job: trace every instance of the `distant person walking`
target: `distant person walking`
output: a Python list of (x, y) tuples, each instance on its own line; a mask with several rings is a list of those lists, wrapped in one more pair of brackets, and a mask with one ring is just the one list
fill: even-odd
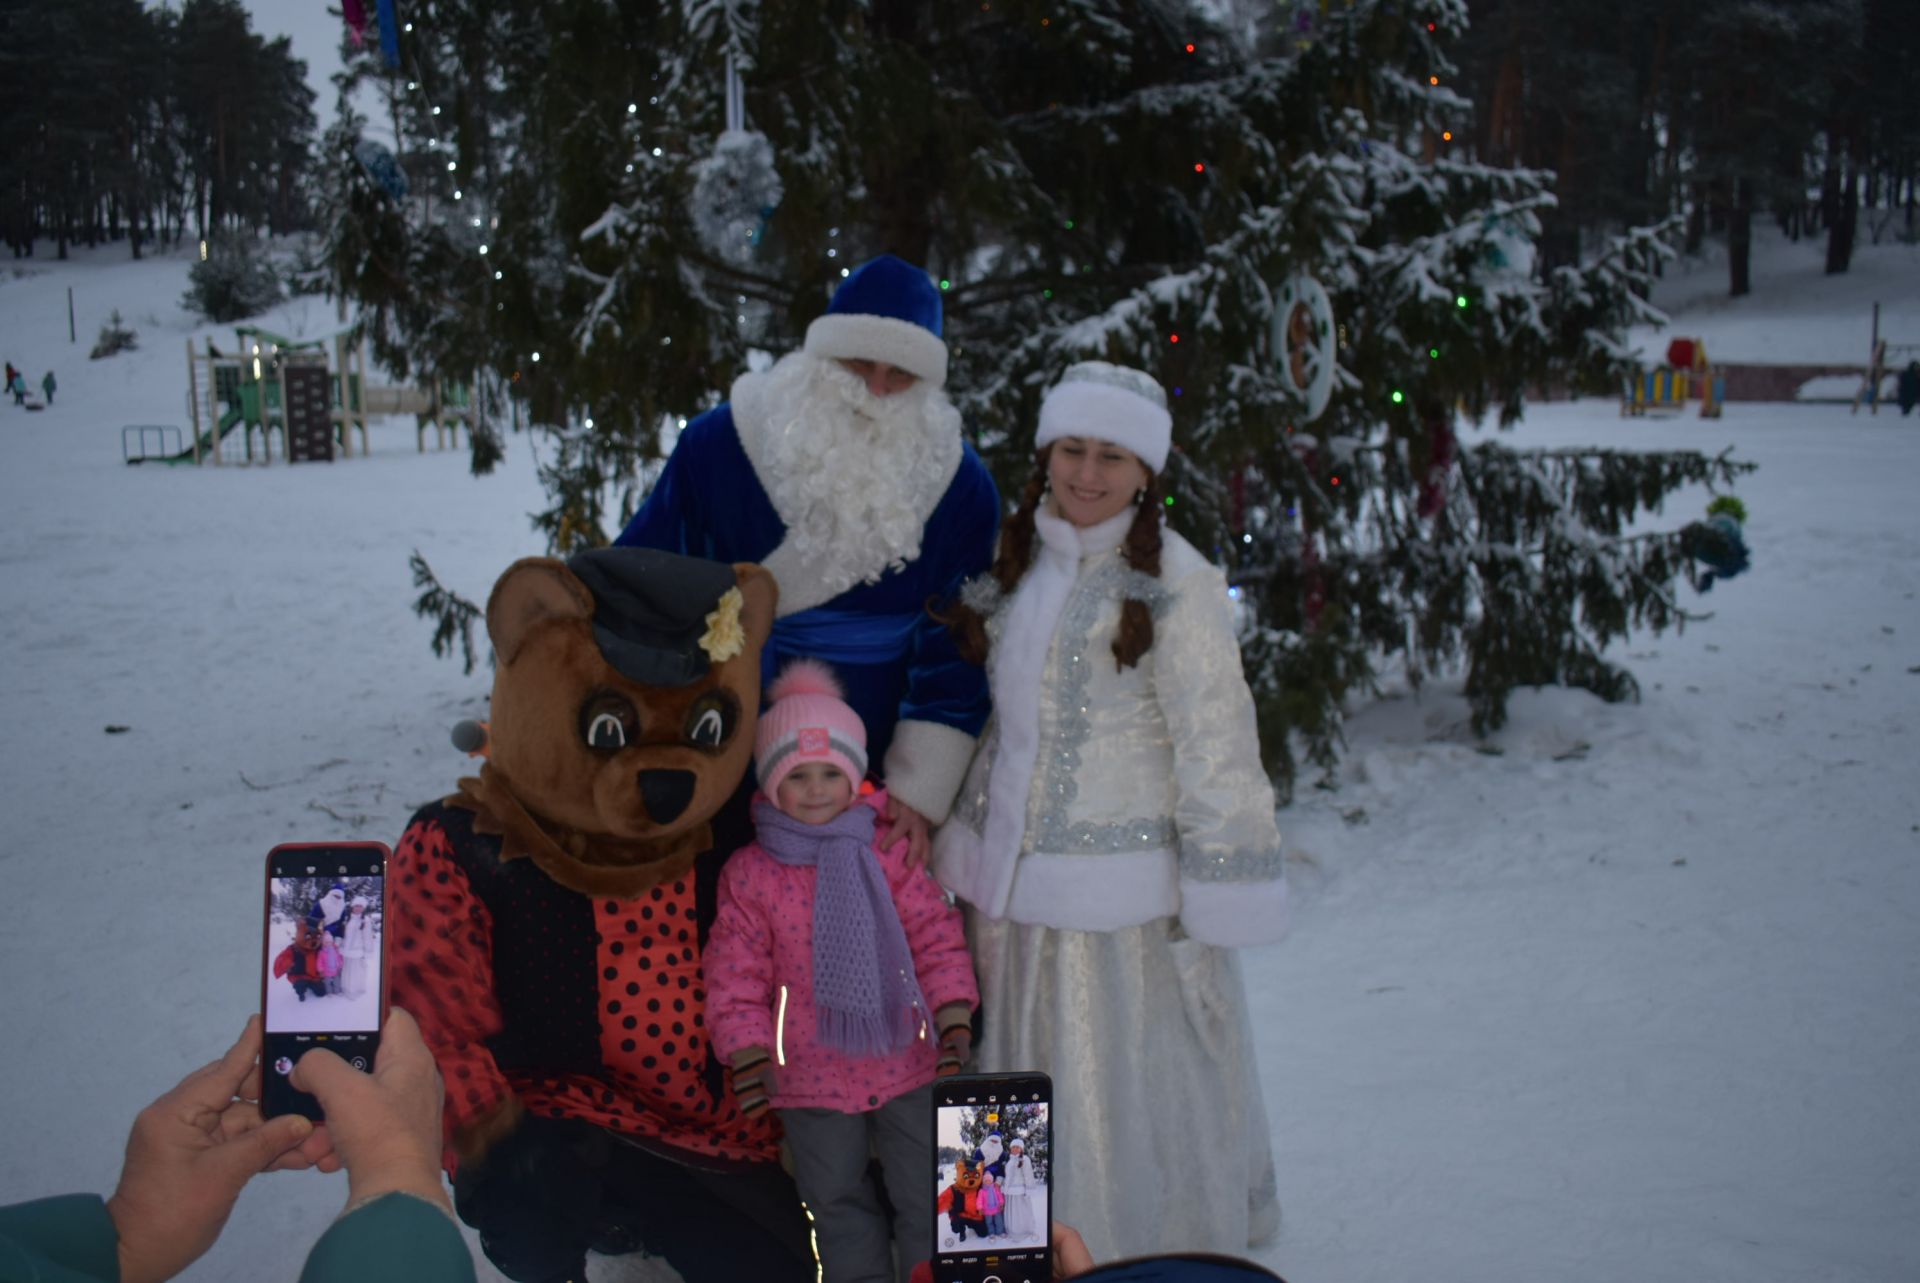
[(1899, 376), (1897, 387), (1897, 400), (1903, 417), (1909, 414), (1920, 401), (1920, 359), (1909, 363)]
[(13, 395), (17, 406), (25, 407), (28, 386), (22, 372), (15, 371), (12, 376), (9, 389)]
[(55, 392), (57, 388), (57, 381), (52, 370), (48, 370), (41, 381), (46, 403), (50, 407), (54, 401)]

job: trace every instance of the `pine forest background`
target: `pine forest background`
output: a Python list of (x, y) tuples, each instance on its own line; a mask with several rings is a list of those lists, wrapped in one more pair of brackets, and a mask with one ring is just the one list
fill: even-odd
[[(1629, 630), (1681, 626), (1689, 517), (1646, 520), (1681, 485), (1733, 488), (1743, 464), (1693, 453), (1524, 452), (1455, 436), (1458, 418), (1511, 420), (1532, 388), (1615, 390), (1651, 276), (1674, 251), (1724, 241), (1731, 294), (1749, 289), (1745, 252), (1756, 217), (1823, 242), (1828, 271), (1846, 271), (1856, 239), (1916, 236), (1920, 24), (1895, 0), (1704, 0), (1683, 9), (1642, 0), (1601, 7), (1556, 0), (1035, 0), (616, 3), (612, 0), (398, 0), (397, 66), (373, 37), (347, 51), (334, 124), (319, 137), (298, 59), (252, 35), (235, 0), (146, 8), (130, 0), (0, 1), (0, 115), (8, 142), (0, 227), (16, 255), (105, 240), (146, 241), (311, 231), (292, 283), (351, 303), (378, 357), (398, 374), (475, 383), (474, 468), (490, 468), (512, 428), (547, 434), (546, 508), (533, 517), (556, 553), (605, 542), (638, 503), (676, 424), (714, 403), (755, 353), (792, 350), (844, 269), (885, 250), (926, 265), (945, 290), (952, 392), (1009, 499), (1031, 470), (1024, 442), (1043, 390), (1072, 359), (1103, 357), (1151, 369), (1172, 392), (1178, 448), (1165, 477), (1170, 521), (1227, 569), (1244, 613), (1243, 654), (1275, 780), (1333, 777), (1344, 704), (1385, 677), (1463, 673), (1479, 728), (1498, 726), (1515, 687), (1560, 681), (1627, 699), (1634, 679), (1605, 654)], [(1273, 327), (1277, 295), (1304, 274), (1325, 289), (1336, 324), (1332, 399), (1310, 418)], [(443, 623), (464, 604), (416, 566)], [(382, 102), (377, 126), (352, 110), (364, 83)], [(743, 91), (729, 129), (729, 65)]]

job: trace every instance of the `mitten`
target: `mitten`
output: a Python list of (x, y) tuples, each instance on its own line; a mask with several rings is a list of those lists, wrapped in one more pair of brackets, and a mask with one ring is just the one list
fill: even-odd
[(750, 1117), (756, 1117), (768, 1108), (771, 1096), (777, 1091), (775, 1068), (767, 1049), (756, 1046), (739, 1049), (732, 1058), (733, 1087), (743, 1114)]
[(940, 1053), (937, 1065), (937, 1075), (943, 1077), (958, 1073), (971, 1058), (971, 1011), (963, 1004), (951, 1004), (935, 1014), (940, 1026)]

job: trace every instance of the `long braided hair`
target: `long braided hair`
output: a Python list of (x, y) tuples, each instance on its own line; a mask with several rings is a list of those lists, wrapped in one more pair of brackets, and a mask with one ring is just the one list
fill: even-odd
[[(1003, 524), (996, 557), (989, 572), (1004, 596), (1012, 594), (1034, 558), (1035, 513), (1047, 494), (1052, 442), (1036, 451), (1034, 473), (1024, 489), (1014, 515)], [(1160, 575), (1162, 490), (1159, 475), (1150, 470), (1120, 550), (1131, 569), (1155, 579)], [(1154, 643), (1154, 627), (1148, 603), (1130, 595), (1123, 602), (1120, 622), (1112, 648), (1117, 670), (1137, 665)], [(971, 662), (984, 665), (989, 649), (983, 615), (964, 601), (956, 601), (946, 610), (934, 615), (953, 632), (960, 655)]]

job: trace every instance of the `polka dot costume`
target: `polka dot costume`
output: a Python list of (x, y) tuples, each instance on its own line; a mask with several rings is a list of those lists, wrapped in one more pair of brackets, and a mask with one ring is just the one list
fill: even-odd
[[(472, 812), (435, 803), (417, 814), (396, 848), (391, 893), (392, 999), (417, 1017), (446, 1079), (448, 1133), (482, 1119), (512, 1093), (534, 1114), (580, 1120), (719, 1160), (766, 1161), (777, 1156), (777, 1133), (770, 1119), (744, 1119), (709, 1042), (700, 964), (702, 920), (711, 921), (715, 870), (702, 868), (632, 899), (588, 898), (553, 882), (529, 859), (499, 860), (499, 838), (473, 832)], [(701, 861), (720, 864), (711, 851)]]

